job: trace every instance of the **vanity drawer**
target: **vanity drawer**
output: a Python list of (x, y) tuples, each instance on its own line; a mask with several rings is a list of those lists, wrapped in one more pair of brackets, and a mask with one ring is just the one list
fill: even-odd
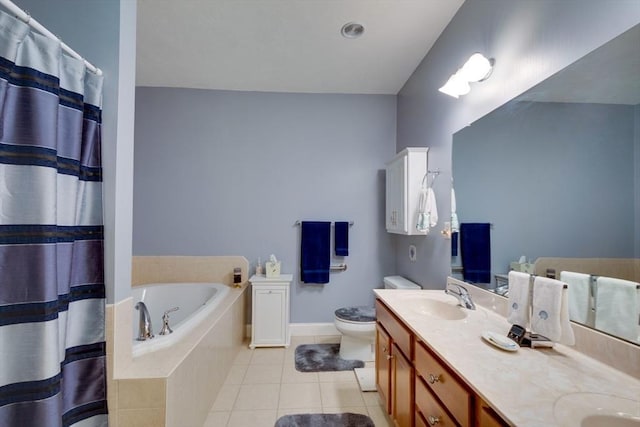
[(472, 400), (471, 395), (464, 385), (459, 382), (457, 378), (448, 371), (425, 347), (423, 343), (417, 343), (415, 347), (415, 366), (416, 374), (422, 378), (433, 393), (450, 412), (461, 426), (470, 425), (470, 420), (471, 404)]
[(411, 335), (408, 329), (398, 320), (396, 318), (386, 306), (378, 300), (376, 300), (376, 313), (377, 321), (381, 324), (391, 337), (393, 341), (410, 361), (412, 354), (411, 349)]
[(415, 383), (415, 403), (416, 407), (415, 422), (416, 426), (429, 426), (436, 425), (440, 427), (455, 426), (458, 424), (451, 418), (445, 409), (441, 406), (437, 400), (428, 389), (424, 382), (421, 378), (417, 377)]

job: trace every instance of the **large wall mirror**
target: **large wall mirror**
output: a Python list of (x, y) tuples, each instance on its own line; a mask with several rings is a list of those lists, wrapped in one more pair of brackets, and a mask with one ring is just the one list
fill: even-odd
[[(488, 223), (491, 253), (488, 279), (477, 285), (504, 293), (508, 270), (515, 269), (559, 277), (561, 270), (589, 274), (592, 278), (589, 292), (590, 316), (571, 319), (638, 344), (639, 323), (638, 314), (620, 312), (630, 306), (628, 292), (614, 319), (598, 318), (595, 299), (605, 291), (596, 287), (596, 279), (605, 276), (640, 282), (640, 24), (585, 56), (565, 69), (455, 134), (453, 138), (453, 184), (456, 195), (457, 213), (460, 223)], [(452, 272), (462, 275), (465, 267), (459, 251), (452, 259)], [(623, 322), (628, 331), (619, 333), (604, 325)], [(640, 290), (635, 291), (636, 304), (640, 304)]]

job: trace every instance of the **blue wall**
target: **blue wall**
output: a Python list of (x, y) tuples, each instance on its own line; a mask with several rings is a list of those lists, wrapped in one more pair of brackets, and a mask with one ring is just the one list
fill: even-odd
[[(139, 87), (136, 93), (136, 132), (134, 182), (134, 255), (242, 255), (250, 259), (252, 270), (259, 256), (263, 261), (273, 252), (282, 262), (283, 273), (292, 273), (291, 322), (331, 322), (335, 309), (342, 306), (373, 304), (372, 288), (381, 287), (382, 277), (395, 272), (392, 241), (384, 229), (384, 165), (395, 153), (396, 96), (379, 95), (338, 95), (262, 93)], [(346, 259), (348, 271), (332, 274), (330, 283), (323, 286), (304, 285), (299, 282), (299, 228), (293, 225), (298, 220), (349, 220), (355, 223), (350, 230), (350, 255)]]
[[(434, 188), (438, 202), (440, 218), (445, 218), (450, 210), (451, 164), (452, 135), (459, 130), (640, 22), (640, 3), (636, 0), (530, 0), (467, 0), (398, 95), (398, 119), (397, 150), (410, 146), (429, 146), (430, 169), (439, 169), (443, 172), (437, 180)], [(395, 237), (397, 271), (429, 288), (443, 288), (447, 276), (450, 272), (450, 241), (442, 238), (435, 232), (426, 237)], [(441, 94), (437, 89), (475, 52), (481, 52), (497, 61), (494, 70), (488, 81), (474, 84), (470, 94), (457, 99)], [(417, 245), (418, 261), (411, 263), (406, 255), (410, 244)]]
[(519, 102), (502, 107), (455, 134), (453, 144), (453, 167), (459, 222), (489, 222), (493, 224), (491, 235), (492, 273), (506, 273), (509, 269), (509, 263), (524, 255), (533, 261), (539, 257), (609, 257), (633, 258), (638, 256), (634, 248), (635, 207), (634, 158), (634, 106), (622, 105)]

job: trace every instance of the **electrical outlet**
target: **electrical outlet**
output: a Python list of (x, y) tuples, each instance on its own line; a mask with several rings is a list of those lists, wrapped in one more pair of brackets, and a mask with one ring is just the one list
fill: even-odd
[(417, 250), (415, 246), (414, 245), (410, 245), (409, 248), (409, 257), (410, 261), (415, 262), (417, 258)]

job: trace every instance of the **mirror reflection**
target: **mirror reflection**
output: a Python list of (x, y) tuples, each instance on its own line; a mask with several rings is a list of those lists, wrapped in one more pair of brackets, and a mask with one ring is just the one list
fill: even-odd
[[(636, 26), (525, 93), (455, 134), (453, 140), (453, 173), (457, 215), (461, 224), (460, 245), (452, 248), (452, 270), (455, 276), (504, 295), (507, 290), (507, 276), (509, 269), (560, 278), (562, 273), (578, 273), (583, 285), (569, 285), (572, 320), (639, 344), (640, 291), (634, 282), (640, 281), (640, 26)], [(473, 246), (489, 248), (490, 257), (474, 256)]]

